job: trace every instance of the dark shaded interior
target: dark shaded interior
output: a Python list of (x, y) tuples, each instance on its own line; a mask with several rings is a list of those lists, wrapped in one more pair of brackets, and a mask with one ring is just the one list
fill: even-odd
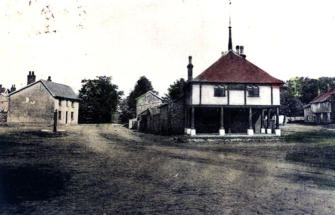
[[(216, 107), (200, 107), (195, 109), (195, 128), (197, 133), (218, 133), (220, 128), (220, 108)], [(225, 108), (224, 111), (224, 126), (226, 133), (246, 133), (249, 126), (249, 108)], [(252, 125), (255, 133), (260, 133), (260, 125), (261, 109), (252, 109)]]

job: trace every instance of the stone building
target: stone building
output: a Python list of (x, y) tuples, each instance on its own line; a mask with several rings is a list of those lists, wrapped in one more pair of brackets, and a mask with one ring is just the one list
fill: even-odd
[(136, 98), (136, 117), (143, 112), (150, 108), (156, 107), (162, 104), (162, 98), (161, 98), (152, 91), (149, 91)]
[(54, 112), (57, 111), (58, 124), (69, 125), (74, 125), (78, 123), (78, 117), (79, 101), (78, 97), (69, 86), (53, 82), (52, 82), (50, 76), (47, 81), (45, 80), (35, 81), (35, 75), (33, 72), (29, 72), (28, 79), (28, 85), (9, 94), (9, 104), (7, 120), (8, 124), (19, 123), (48, 124), (52, 124), (54, 120)]
[(333, 123), (335, 122), (335, 88), (332, 88), (326, 92), (319, 95), (312, 100), (308, 105), (304, 106), (304, 120), (305, 122), (314, 123), (320, 124)]
[[(192, 57), (189, 58), (187, 87), (185, 93), (185, 132), (191, 135), (195, 135), (201, 133), (210, 133), (224, 135), (227, 133), (245, 133), (252, 135), (255, 133), (275, 133), (280, 136), (279, 121), (280, 93), (280, 87), (284, 82), (273, 77), (266, 72), (250, 62), (246, 58), (243, 46), (236, 46), (236, 50), (233, 50), (231, 31), (231, 26), (229, 26), (229, 32), (228, 51), (221, 56), (216, 62), (198, 76), (193, 79), (193, 72)], [(276, 124), (274, 129), (274, 123), (271, 119), (274, 114), (276, 115)]]
[(5, 90), (1, 93), (0, 94), (0, 124), (5, 123), (7, 122), (7, 118), (8, 106), (9, 101), (7, 92)]

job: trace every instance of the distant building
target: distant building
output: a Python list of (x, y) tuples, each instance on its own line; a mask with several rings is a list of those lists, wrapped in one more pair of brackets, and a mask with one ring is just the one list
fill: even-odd
[(309, 104), (304, 106), (304, 118), (305, 122), (314, 123), (320, 124), (333, 123), (335, 122), (335, 88), (332, 88), (326, 92), (319, 95), (312, 100)]
[(4, 90), (1, 90), (0, 97), (0, 124), (8, 122), (7, 121), (7, 117), (9, 102), (8, 94), (8, 90), (2, 88), (0, 84), (0, 88)]
[(52, 82), (50, 76), (47, 81), (45, 80), (34, 81), (36, 78), (34, 72), (29, 72), (27, 83), (28, 85), (9, 94), (9, 104), (7, 120), (8, 123), (21, 123), (52, 124), (54, 120), (54, 112), (57, 111), (58, 124), (73, 125), (78, 124), (78, 117), (79, 101), (78, 97), (69, 86), (53, 82)]
[(163, 102), (162, 98), (161, 98), (152, 91), (149, 91), (136, 98), (136, 117), (143, 112), (150, 108), (156, 107), (162, 104)]

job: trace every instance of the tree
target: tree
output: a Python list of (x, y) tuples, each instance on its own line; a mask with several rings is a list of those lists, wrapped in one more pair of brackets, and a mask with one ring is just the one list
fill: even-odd
[(95, 79), (91, 80), (90, 79), (86, 80), (86, 79), (82, 80), (82, 87), (79, 92), (80, 103), (79, 116), (79, 121), (82, 123), (106, 123), (111, 122), (112, 114), (116, 111), (123, 92), (118, 90), (118, 86), (111, 83), (111, 77), (103, 76), (99, 76)]
[(169, 86), (168, 91), (168, 95), (167, 93), (166, 97), (171, 100), (175, 100), (183, 96), (186, 84), (185, 80), (182, 78), (178, 80), (177, 80), (172, 84)]
[(326, 92), (331, 88), (335, 87), (335, 78), (333, 77), (320, 77), (319, 79), (318, 77), (319, 91), (321, 93)]
[[(137, 82), (135, 86), (133, 92), (132, 90), (127, 98), (128, 111), (129, 111), (132, 118), (136, 116), (136, 98), (145, 93), (153, 89), (151, 82), (144, 76), (142, 76)], [(158, 92), (153, 91), (156, 93)]]

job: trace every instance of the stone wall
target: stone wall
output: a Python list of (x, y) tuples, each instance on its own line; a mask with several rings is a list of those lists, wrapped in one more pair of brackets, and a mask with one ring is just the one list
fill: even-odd
[(152, 93), (150, 91), (138, 97), (136, 103), (136, 116), (137, 116), (146, 110), (150, 108), (156, 107), (162, 104), (162, 100), (157, 96)]
[(9, 98), (7, 96), (1, 95), (0, 96), (0, 124), (6, 123), (7, 121), (7, 114), (8, 110)]
[(46, 89), (40, 82), (34, 85), (14, 94), (9, 97), (9, 108), (7, 120), (8, 123), (36, 123), (51, 124), (53, 123), (54, 107), (54, 98), (50, 95)]
[(184, 102), (183, 98), (178, 100), (164, 105), (163, 106), (150, 108), (138, 116), (138, 127), (140, 131), (158, 134), (183, 134), (184, 130)]

